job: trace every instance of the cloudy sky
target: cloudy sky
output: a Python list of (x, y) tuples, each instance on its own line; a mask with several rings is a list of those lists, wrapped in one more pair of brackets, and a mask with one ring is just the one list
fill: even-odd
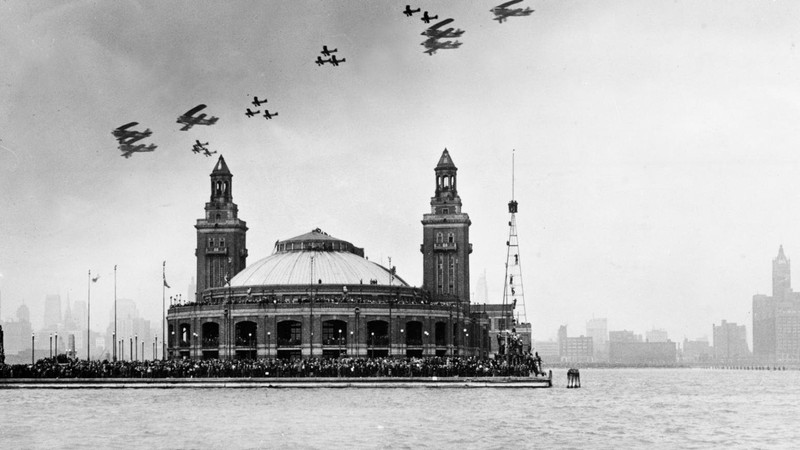
[[(10, 320), (23, 302), (30, 308), (35, 328), (42, 325), (44, 295), (58, 293), (74, 301), (87, 299), (87, 270), (102, 277), (92, 288), (92, 327), (105, 329), (113, 302), (113, 265), (118, 265), (118, 297), (134, 299), (148, 319), (161, 320), (161, 262), (167, 260), (168, 295), (187, 294), (195, 268), (195, 220), (202, 216), (214, 160), (190, 152), (196, 138), (223, 154), (234, 176), (233, 196), (250, 228), (247, 239), (251, 263), (271, 254), (273, 242), (318, 228), (364, 248), (371, 260), (397, 265), (398, 273), (414, 286), (422, 284), (421, 223), (434, 190), (433, 168), (446, 147), (459, 169), (459, 192), (472, 221), (472, 283), (486, 270), (491, 303), (501, 302), (511, 178), (511, 154), (516, 149), (518, 217), (526, 307), (537, 339), (554, 338), (558, 325), (568, 324), (570, 336), (584, 334), (587, 319), (607, 316), (610, 330), (665, 328), (673, 340), (706, 336), (723, 319), (751, 326), (751, 295), (771, 292), (771, 261), (782, 243), (789, 257), (800, 257), (800, 158), (798, 151), (800, 112), (800, 3), (788, 1), (524, 1), (536, 12), (498, 25), (488, 10), (497, 2), (431, 2), (414, 4), (466, 31), (461, 49), (422, 54), (422, 21), (400, 14), (405, 5), (388, 1), (182, 2), (173, 1), (59, 2), (21, 0), (0, 2), (0, 284), (3, 319)], [(152, 130), (157, 151), (121, 159), (111, 130), (132, 120)], [(217, 125), (180, 131), (175, 117), (201, 102), (219, 119)], [(264, 106), (280, 115), (271, 121), (243, 115), (254, 95), (269, 99)], [(324, 44), (347, 62), (336, 68), (313, 64)]]

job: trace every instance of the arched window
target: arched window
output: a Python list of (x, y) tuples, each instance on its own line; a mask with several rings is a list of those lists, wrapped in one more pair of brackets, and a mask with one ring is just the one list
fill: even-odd
[(454, 233), (449, 233), (448, 238), (448, 242), (450, 243), (454, 243)]
[(438, 243), (442, 243), (443, 241), (443, 235), (440, 231), (438, 234), (437, 232), (436, 241)]

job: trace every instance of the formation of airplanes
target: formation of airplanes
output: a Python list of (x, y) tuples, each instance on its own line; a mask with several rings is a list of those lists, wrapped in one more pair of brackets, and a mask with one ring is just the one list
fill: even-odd
[[(435, 54), (438, 50), (459, 48), (463, 42), (443, 39), (457, 38), (461, 37), (465, 31), (451, 27), (443, 28), (454, 21), (451, 17), (428, 27), (421, 33), (426, 39), (420, 44), (425, 48), (424, 53), (431, 55)], [(138, 142), (152, 135), (152, 130), (137, 131), (133, 129), (139, 122), (130, 122), (113, 130), (112, 134), (117, 140), (119, 144), (118, 148), (126, 159), (139, 152), (152, 152), (158, 147), (154, 144), (143, 144)], [(214, 125), (219, 118), (199, 112), (206, 108), (206, 104), (200, 104), (189, 110), (177, 118), (177, 123), (182, 124), (181, 131), (187, 131), (196, 125)], [(502, 23), (510, 17), (530, 16), (535, 10), (528, 8), (511, 8), (524, 0), (511, 0), (494, 7), (488, 10), (495, 15), (492, 19)], [(338, 59), (334, 53), (338, 53), (338, 48), (330, 49), (324, 44), (321, 53), (326, 59), (318, 55), (315, 62), (319, 67), (327, 63), (337, 68), (341, 63), (347, 62), (345, 58)], [(197, 139), (191, 150), (197, 154), (203, 154), (208, 157), (218, 152), (207, 149), (208, 142), (203, 144)], [(420, 19), (428, 25), (434, 20), (438, 20), (438, 15), (432, 15), (425, 10)], [(416, 13), (420, 12), (421, 8), (412, 9), (410, 5), (406, 5), (402, 13), (407, 17), (411, 17)], [(271, 112), (265, 109), (263, 115), (265, 119), (269, 120), (278, 115), (278, 112)], [(260, 100), (256, 95), (251, 104), (258, 109), (267, 99)], [(245, 114), (248, 118), (261, 114), (260, 110), (254, 111), (247, 107)]]
[[(261, 110), (252, 111), (249, 107), (246, 110), (245, 114), (249, 119), (255, 116), (261, 114)], [(271, 113), (265, 109), (263, 116), (267, 120), (271, 119), (276, 116), (278, 116), (278, 112)], [(264, 103), (267, 103), (268, 99), (259, 100), (257, 96), (253, 100), (252, 104), (257, 107)], [(323, 51), (329, 51), (326, 46)], [(329, 52), (333, 52), (338, 51), (335, 49)]]
[(427, 39), (420, 44), (426, 48), (424, 52), (431, 56), (439, 50), (446, 49), (457, 49), (463, 44), (458, 41), (440, 41), (440, 39), (453, 38), (459, 38), (464, 32), (464, 30), (451, 28), (441, 29), (446, 25), (450, 24), (454, 19), (449, 18), (432, 25), (421, 33)]
[(524, 0), (512, 0), (490, 9), (490, 11), (496, 15), (493, 19), (498, 21), (498, 23), (503, 23), (508, 17), (517, 16), (528, 16), (535, 11), (530, 8), (507, 8), (510, 6), (521, 2)]
[(211, 117), (207, 119), (205, 113), (195, 116), (194, 114), (207, 107), (205, 104), (200, 104), (178, 117), (177, 122), (184, 125), (180, 130), (185, 132), (195, 125), (212, 125), (216, 123), (219, 117)]
[(117, 128), (112, 131), (112, 135), (116, 138), (119, 144), (118, 149), (123, 153), (120, 155), (127, 159), (131, 157), (133, 153), (142, 152), (152, 152), (158, 147), (153, 144), (148, 145), (142, 144), (133, 144), (153, 134), (149, 128), (144, 131), (137, 131), (131, 128), (139, 124), (136, 122), (131, 122)]
[(197, 154), (204, 154), (207, 158), (214, 154), (218, 153), (215, 151), (211, 151), (207, 148), (208, 142), (202, 143), (197, 139), (196, 142), (193, 146), (192, 151)]
[(331, 50), (327, 49), (327, 45), (323, 45), (323, 49), (320, 53), (325, 56), (330, 58), (328, 59), (324, 59), (323, 60), (321, 56), (317, 56), (315, 63), (319, 66), (329, 63), (333, 66), (339, 66), (339, 63), (346, 62), (346, 58), (337, 59), (336, 55), (333, 55), (333, 53), (338, 52), (338, 48)]

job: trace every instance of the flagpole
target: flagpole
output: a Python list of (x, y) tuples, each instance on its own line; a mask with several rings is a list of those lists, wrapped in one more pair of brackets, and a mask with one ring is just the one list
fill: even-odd
[[(114, 340), (116, 340), (117, 330), (117, 264), (114, 267), (114, 336)], [(115, 363), (117, 360), (116, 345), (114, 345), (113, 360)]]
[(87, 361), (91, 360), (90, 359), (90, 302), (91, 280), (91, 272), (90, 268), (88, 272), (87, 287)]
[(166, 286), (165, 275), (165, 266), (166, 262), (163, 260), (162, 267), (162, 344), (164, 347), (162, 353), (162, 359), (166, 361), (166, 352), (167, 348), (166, 343), (167, 343), (166, 336), (166, 325), (165, 302), (165, 290)]

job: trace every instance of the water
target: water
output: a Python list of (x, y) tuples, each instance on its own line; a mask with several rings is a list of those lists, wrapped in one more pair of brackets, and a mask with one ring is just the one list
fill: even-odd
[(254, 389), (82, 390), (0, 390), (0, 448), (499, 448), (614, 448), (798, 448), (800, 444), (800, 371), (738, 371), (691, 369), (584, 369), (581, 373), (582, 389), (566, 389), (566, 370), (555, 371), (553, 389), (296, 389), (276, 390)]

